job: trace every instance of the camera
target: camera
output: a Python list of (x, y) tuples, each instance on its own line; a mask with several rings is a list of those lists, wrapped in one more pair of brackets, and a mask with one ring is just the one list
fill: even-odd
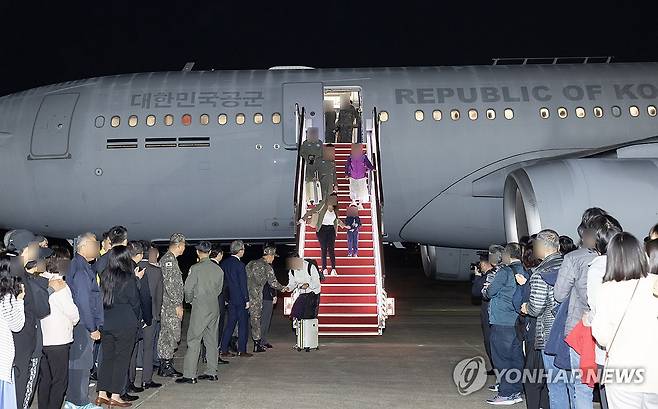
[(470, 270), (479, 270), (480, 266), (480, 262), (478, 261), (479, 262), (470, 263)]

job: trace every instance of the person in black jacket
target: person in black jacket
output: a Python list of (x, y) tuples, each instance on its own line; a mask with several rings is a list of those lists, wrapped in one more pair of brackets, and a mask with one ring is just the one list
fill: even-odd
[(140, 386), (135, 386), (137, 356), (140, 344), (144, 337), (144, 328), (152, 325), (152, 321), (153, 315), (151, 293), (148, 277), (146, 277), (146, 267), (139, 265), (143, 258), (144, 251), (141, 242), (135, 241), (130, 241), (127, 247), (133, 262), (133, 266), (136, 273), (136, 277), (140, 300), (141, 312), (141, 325), (137, 332), (135, 343), (132, 353), (129, 369), (126, 379), (126, 384), (122, 392), (121, 398), (126, 401), (133, 401), (139, 398), (128, 393), (132, 392), (137, 393), (143, 392), (144, 388)]
[(50, 280), (30, 274), (26, 271), (25, 266), (28, 262), (37, 260), (52, 255), (52, 250), (39, 248), (36, 235), (26, 230), (15, 230), (8, 238), (8, 250), (15, 254), (11, 261), (11, 274), (16, 277), (20, 277), (25, 287), (25, 299), (24, 303), (25, 323), (21, 331), (13, 333), (15, 348), (14, 365), (16, 396), (19, 408), (26, 408), (30, 405), (36, 386), (36, 376), (39, 372), (39, 359), (42, 353), (42, 335), (39, 321), (50, 314), (49, 295), (54, 292), (63, 289), (67, 285), (61, 280)]
[(110, 250), (108, 258), (108, 265), (101, 278), (101, 290), (103, 298), (104, 314), (104, 325), (101, 332), (101, 345), (103, 352), (99, 368), (97, 405), (108, 405), (116, 407), (127, 407), (132, 405), (121, 398), (121, 393), (125, 383), (138, 329), (142, 323), (142, 313), (140, 293), (135, 275), (136, 271), (128, 249), (124, 246), (115, 246)]
[(490, 368), (493, 368), (490, 344), (490, 333), (489, 314), (488, 310), (489, 304), (489, 300), (482, 299), (482, 290), (488, 275), (493, 268), (489, 261), (488, 252), (478, 252), (479, 257), (480, 259), (474, 269), (474, 273), (475, 275), (472, 284), (472, 295), (473, 299), (481, 300), (481, 306), (480, 313), (481, 325), (486, 353), (489, 360)]

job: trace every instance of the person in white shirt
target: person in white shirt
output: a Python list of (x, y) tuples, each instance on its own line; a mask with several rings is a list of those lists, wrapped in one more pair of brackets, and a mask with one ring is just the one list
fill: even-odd
[(658, 408), (658, 355), (655, 351), (655, 344), (658, 337), (658, 299), (652, 292), (658, 276), (648, 273), (649, 269), (646, 253), (640, 242), (630, 233), (623, 232), (614, 236), (608, 245), (607, 254), (606, 272), (596, 300), (592, 322), (592, 333), (598, 344), (605, 348), (607, 353), (606, 369), (623, 370), (632, 370), (643, 369), (643, 379), (633, 377), (638, 382), (623, 382), (620, 377), (604, 377), (608, 406), (612, 409), (632, 408), (653, 409)]
[[(49, 296), (51, 314), (41, 320), (41, 329), (43, 337), (43, 356), (40, 367), (40, 379), (38, 389), (38, 409), (61, 409), (68, 384), (69, 351), (73, 338), (73, 328), (79, 322), (80, 318), (78, 309), (74, 302), (70, 288), (67, 285), (64, 289)], [(61, 279), (57, 261), (53, 258), (48, 260), (46, 267), (47, 272), (40, 275), (47, 279)]]
[(292, 257), (289, 261), (290, 265), (289, 278), (287, 288), (291, 291), (297, 290), (301, 294), (313, 292), (318, 295), (320, 294), (321, 288), (319, 273), (317, 267), (311, 263), (298, 257)]
[(20, 331), (23, 327), (25, 322), (24, 305), (24, 298), (25, 294), (23, 285), (18, 278), (10, 274), (10, 258), (4, 255), (0, 255), (0, 303), (0, 408), (17, 408), (17, 402), (14, 382), (13, 367), (14, 355), (15, 351), (12, 333)]

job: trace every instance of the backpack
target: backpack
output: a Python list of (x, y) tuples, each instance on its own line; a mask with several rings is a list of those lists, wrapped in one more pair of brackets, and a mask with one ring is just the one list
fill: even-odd
[(304, 260), (308, 262), (308, 264), (307, 271), (310, 277), (312, 274), (311, 266), (315, 266), (315, 267), (318, 272), (319, 278), (321, 282), (325, 280), (325, 277), (323, 273), (319, 268), (317, 263), (315, 259), (308, 259), (308, 258)]

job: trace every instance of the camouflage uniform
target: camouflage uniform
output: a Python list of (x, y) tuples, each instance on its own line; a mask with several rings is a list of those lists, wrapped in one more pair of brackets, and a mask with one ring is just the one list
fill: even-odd
[[(304, 160), (306, 165), (305, 180), (306, 182), (310, 182), (315, 178), (315, 174), (318, 170), (319, 165), (321, 161), (323, 153), (323, 144), (320, 140), (315, 141), (305, 140), (302, 144), (300, 148), (299, 154)], [(311, 163), (311, 156), (315, 157), (314, 158), (312, 165)]]
[(322, 195), (323, 199), (328, 197), (333, 191), (333, 186), (337, 183), (336, 166), (334, 160), (326, 160), (322, 159), (320, 163), (318, 169), (318, 174), (321, 187)]
[(345, 109), (340, 109), (337, 124), (338, 132), (338, 136), (337, 141), (340, 143), (351, 143), (353, 138), (353, 131), (355, 119), (357, 118), (357, 111), (355, 107), (351, 104)]
[(163, 296), (161, 316), (161, 328), (158, 343), (158, 354), (160, 358), (168, 360), (172, 359), (181, 336), (181, 321), (176, 314), (176, 307), (181, 306), (183, 302), (184, 292), (184, 286), (181, 272), (176, 257), (169, 250), (160, 260), (160, 264), (163, 276)]
[(261, 335), (261, 325), (263, 289), (266, 282), (273, 288), (279, 290), (285, 288), (277, 280), (271, 265), (262, 258), (249, 262), (246, 267), (248, 291), (249, 293), (249, 308), (252, 338), (255, 340), (260, 340)]

